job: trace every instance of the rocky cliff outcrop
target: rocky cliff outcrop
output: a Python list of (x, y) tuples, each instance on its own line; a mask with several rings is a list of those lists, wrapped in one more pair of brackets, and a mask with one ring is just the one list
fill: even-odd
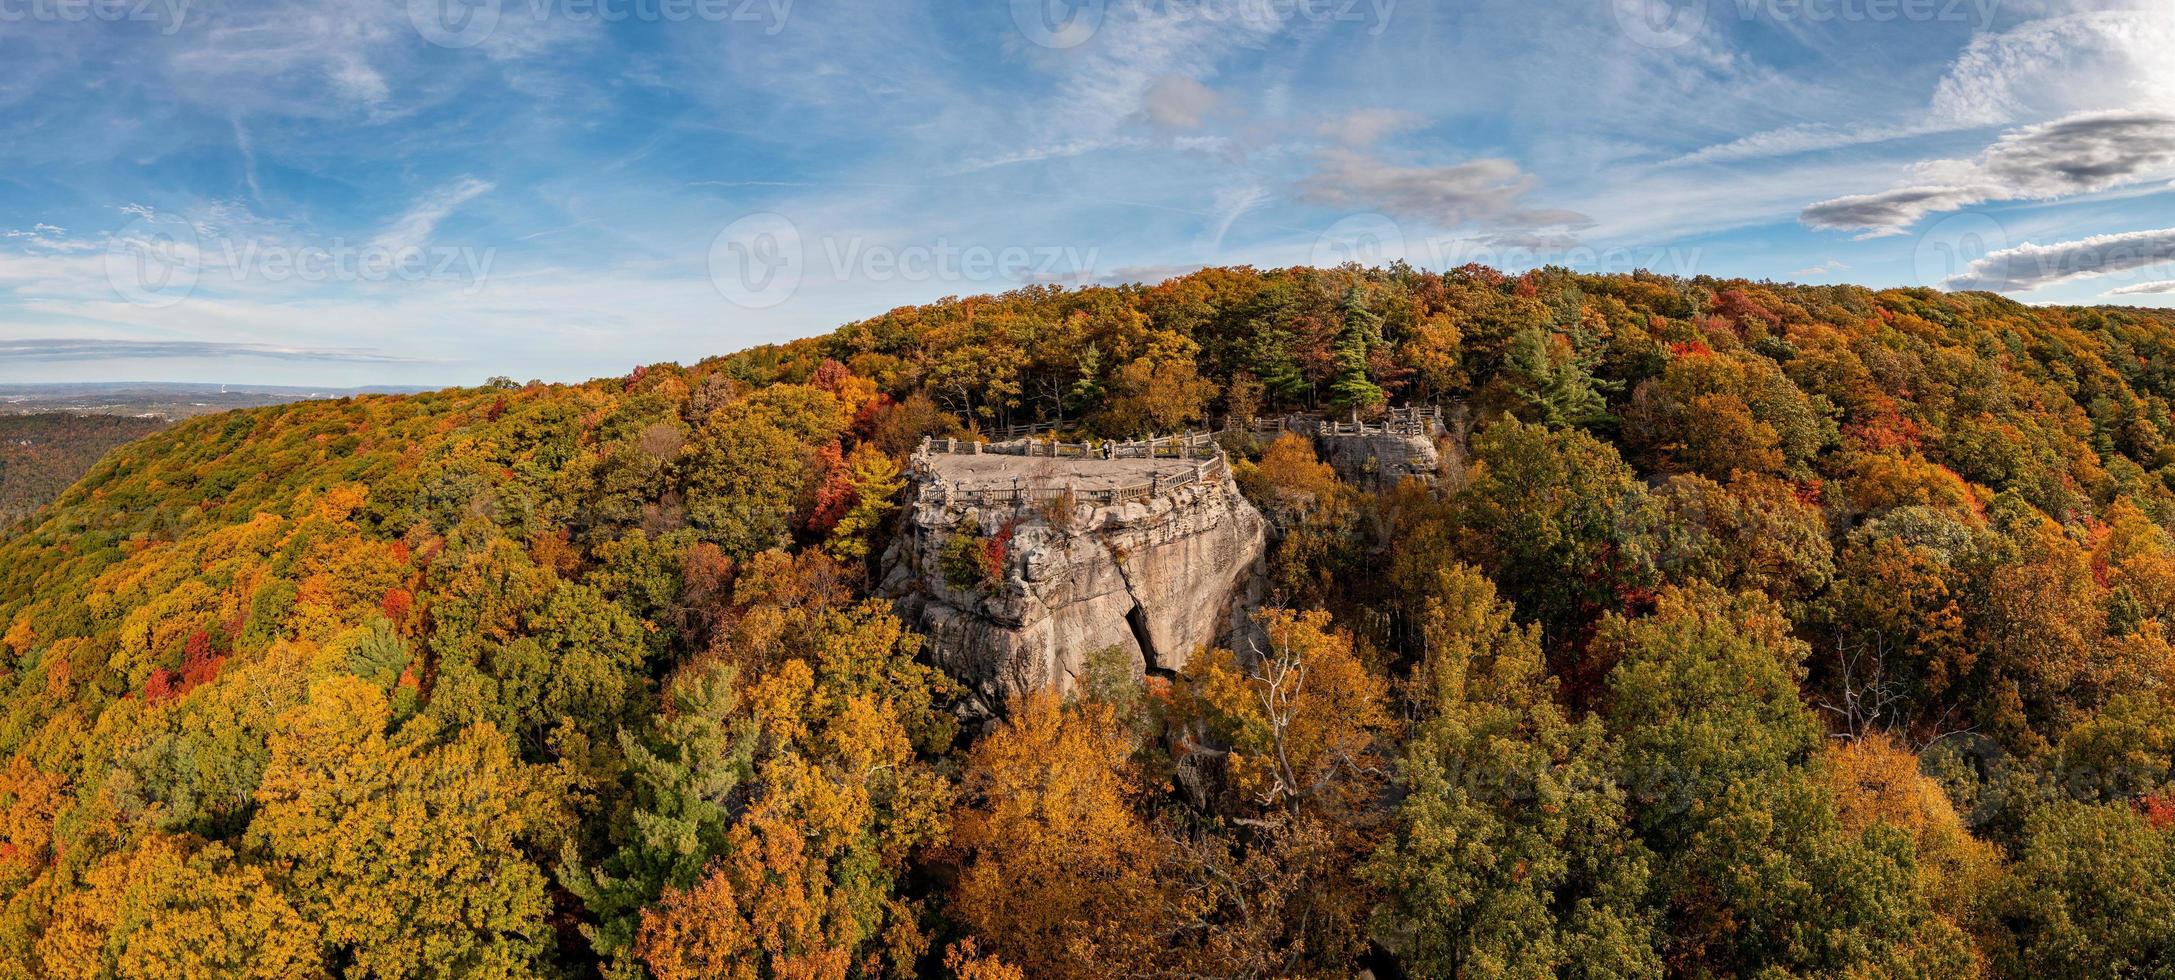
[(1316, 436), (1315, 441), (1324, 462), (1328, 463), (1348, 482), (1365, 485), (1394, 486), (1408, 476), (1433, 482), (1440, 464), (1440, 457), (1435, 438), (1430, 434), (1370, 431), (1338, 434), (1327, 432)]
[(906, 528), (886, 557), (885, 589), (929, 641), (934, 662), (972, 689), (986, 711), (1016, 692), (1044, 686), (1066, 689), (1079, 678), (1090, 653), (1115, 647), (1132, 660), (1135, 672), (1180, 670), (1198, 649), (1221, 641), (1258, 598), (1265, 547), (1265, 520), (1236, 490), (1221, 454), (1203, 440), (1175, 457), (1101, 458), (1102, 448), (1071, 447), (1079, 456), (1044, 458), (1006, 454), (1019, 446), (959, 449), (957, 443), (918, 455)]
[(1321, 459), (1332, 466), (1345, 481), (1363, 486), (1392, 487), (1407, 477), (1433, 482), (1439, 474), (1443, 461), (1438, 440), (1452, 434), (1441, 409), (1432, 407), (1391, 408), (1379, 421), (1363, 421), (1355, 414), (1349, 421), (1297, 415), (1270, 420), (1250, 419), (1237, 426), (1257, 439), (1272, 438), (1288, 431), (1311, 438)]

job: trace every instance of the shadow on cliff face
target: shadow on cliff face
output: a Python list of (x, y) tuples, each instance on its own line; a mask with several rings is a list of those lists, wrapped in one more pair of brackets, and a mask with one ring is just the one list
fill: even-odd
[(1138, 646), (1143, 659), (1145, 673), (1152, 676), (1175, 677), (1175, 671), (1163, 665), (1149, 630), (1146, 610), (1137, 600), (1126, 615), (1126, 621)]

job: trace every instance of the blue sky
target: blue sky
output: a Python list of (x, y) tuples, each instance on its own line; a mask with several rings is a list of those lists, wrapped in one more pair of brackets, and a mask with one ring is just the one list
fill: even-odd
[(2175, 3), (2005, 0), (1025, 0), (425, 0), (336, 4), (190, 0), (0, 0), (0, 382), (127, 379), (326, 384), (472, 384), (492, 375), (570, 381), (820, 332), (902, 304), (1044, 282), (1151, 281), (1210, 264), (1296, 265), (1401, 258), (1434, 269), (1466, 263), (1994, 289), (2028, 302), (2174, 304)]

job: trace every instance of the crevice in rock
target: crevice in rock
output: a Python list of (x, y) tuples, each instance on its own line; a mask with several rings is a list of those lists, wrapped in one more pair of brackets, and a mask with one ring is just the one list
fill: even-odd
[(1142, 605), (1137, 600), (1126, 615), (1128, 625), (1143, 656), (1145, 674), (1154, 676), (1175, 677), (1175, 671), (1162, 665), (1149, 631), (1146, 613)]

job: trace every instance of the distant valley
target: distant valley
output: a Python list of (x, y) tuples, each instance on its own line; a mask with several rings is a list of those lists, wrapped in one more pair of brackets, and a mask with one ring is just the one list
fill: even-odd
[(152, 382), (93, 382), (40, 384), (0, 384), (0, 416), (51, 412), (152, 417), (173, 421), (228, 410), (308, 400), (340, 398), (364, 394), (408, 394), (432, 389), (419, 387), (383, 386), (348, 388)]
[(170, 423), (159, 418), (63, 413), (0, 415), (0, 536), (78, 480), (112, 449), (163, 428)]
[(119, 382), (0, 385), (0, 536), (6, 533), (87, 473), (112, 449), (184, 419), (237, 409), (367, 394), (405, 394), (427, 389), (405, 387), (313, 388), (281, 386)]

